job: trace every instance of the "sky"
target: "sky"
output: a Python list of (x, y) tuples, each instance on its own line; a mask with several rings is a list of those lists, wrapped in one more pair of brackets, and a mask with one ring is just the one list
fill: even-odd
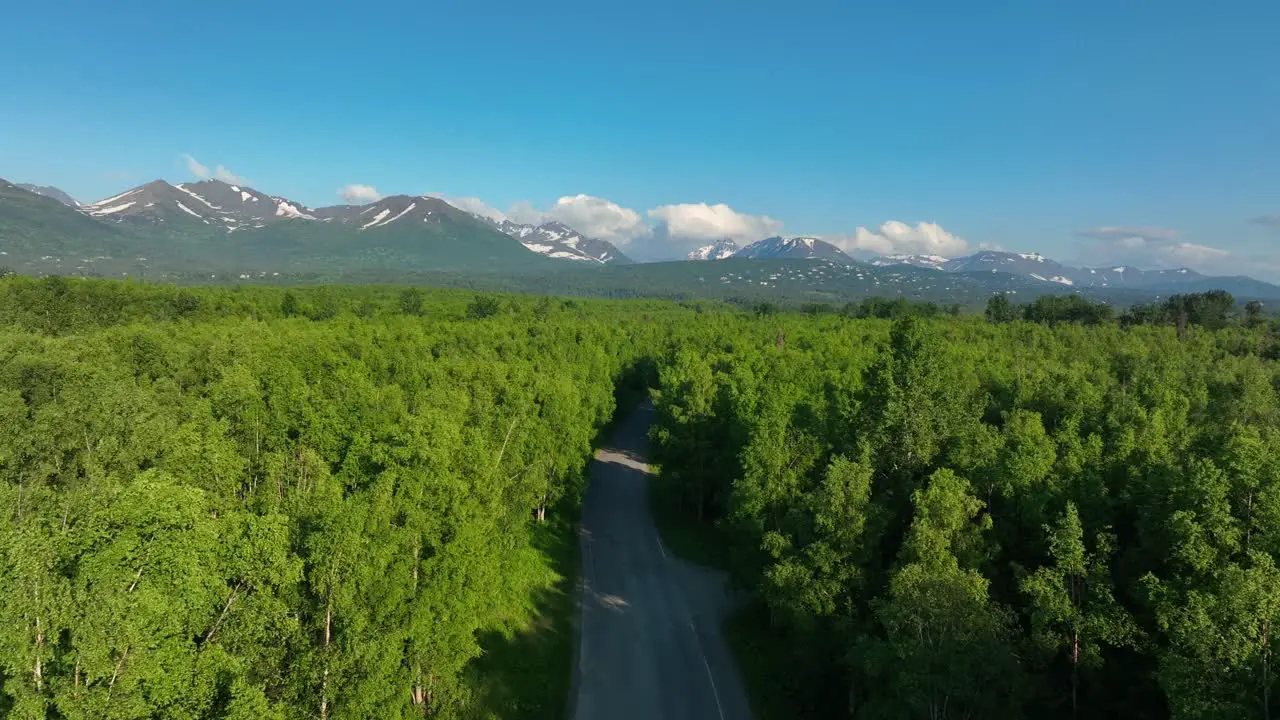
[(475, 211), (525, 222), (556, 219), (615, 243), (638, 260), (674, 257), (720, 237), (746, 243), (774, 234), (819, 236), (851, 252), (963, 254), (985, 247), (1044, 254), (1064, 262), (1203, 269), (1280, 280), (1280, 1), (1009, 2), (932, 0), (877, 2), (647, 0), (643, 2), (468, 0), (340, 6), (284, 0), (269, 2), (172, 3), (167, 2), (13, 2), (0, 26), (7, 67), (0, 75), (0, 178), (57, 186), (86, 202), (159, 177), (176, 182), (217, 175), (314, 207), (396, 194), (437, 194)]

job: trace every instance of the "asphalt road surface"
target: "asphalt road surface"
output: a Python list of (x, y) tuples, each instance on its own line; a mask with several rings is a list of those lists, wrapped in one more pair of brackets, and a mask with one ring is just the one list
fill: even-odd
[(647, 404), (633, 412), (617, 429), (609, 446), (597, 452), (583, 506), (580, 537), (583, 565), (580, 636), (572, 707), (575, 720), (735, 720), (751, 718), (746, 692), (720, 630), (721, 620), (730, 608), (724, 574), (684, 562), (665, 552), (650, 513), (647, 484), (649, 480), (647, 432), (653, 409)]

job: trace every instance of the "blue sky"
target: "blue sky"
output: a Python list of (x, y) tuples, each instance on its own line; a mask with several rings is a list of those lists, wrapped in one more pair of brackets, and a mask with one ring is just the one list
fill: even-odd
[(1040, 252), (1068, 261), (1183, 264), (1280, 278), (1280, 222), (1256, 222), (1280, 212), (1280, 4), (1273, 0), (1130, 2), (712, 2), (661, 0), (633, 3), (483, 1), (346, 5), (340, 12), (301, 2), (18, 2), (6, 9), (0, 39), (10, 66), (0, 76), (0, 177), (57, 185), (81, 199), (97, 199), (158, 176), (177, 182), (193, 178), (184, 153), (213, 172), (219, 164), (256, 188), (315, 206), (340, 202), (339, 189), (359, 183), (384, 194), (436, 192), (521, 219), (561, 218), (625, 245), (641, 258), (671, 255), (718, 234), (749, 242), (759, 232), (822, 235), (849, 249), (958, 252), (985, 246)]

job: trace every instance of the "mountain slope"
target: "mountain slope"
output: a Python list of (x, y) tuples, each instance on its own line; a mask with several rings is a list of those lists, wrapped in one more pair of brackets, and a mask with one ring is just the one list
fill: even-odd
[(1006, 272), (1028, 276), (1036, 274), (1046, 277), (1064, 274), (1068, 269), (1064, 266), (1037, 253), (1015, 253), (986, 250), (972, 255), (949, 260), (942, 264), (942, 269), (951, 272), (978, 272), (989, 271)]
[(252, 189), (214, 180), (173, 185), (162, 180), (156, 180), (122, 193), (81, 207), (87, 215), (110, 222), (138, 224), (170, 223), (199, 224), (225, 231), (233, 231), (283, 220), (314, 219), (302, 205)]
[(163, 223), (186, 225), (213, 225), (217, 217), (217, 209), (206, 200), (190, 192), (161, 180), (156, 180), (84, 206), (80, 209), (87, 215), (100, 220), (119, 224), (144, 225)]
[(66, 272), (73, 272), (77, 265), (84, 265), (80, 258), (117, 257), (129, 251), (131, 239), (117, 229), (98, 222), (55, 199), (29, 191), (0, 179), (0, 264), (21, 268), (24, 262), (41, 260), (50, 267), (61, 267)]
[(307, 211), (315, 219), (296, 219), (244, 229), (227, 236), (225, 248), (237, 258), (238, 267), (317, 272), (380, 269), (485, 272), (535, 271), (560, 263), (527, 251), (522, 245), (476, 217), (433, 197), (390, 196), (363, 206), (334, 206)]
[(492, 225), (500, 231), (518, 241), (528, 250), (547, 257), (584, 262), (624, 264), (633, 262), (615, 246), (607, 241), (589, 237), (558, 221), (553, 221), (539, 225), (515, 223), (507, 218), (499, 222), (486, 217), (476, 215), (479, 219)]
[(837, 247), (820, 239), (809, 237), (796, 237), (792, 238), (772, 237), (751, 244), (736, 252), (732, 257), (746, 259), (823, 259), (839, 262), (852, 263), (852, 259)]
[(58, 188), (51, 186), (40, 186), (20, 183), (16, 186), (27, 191), (54, 199), (70, 207), (80, 207), (80, 203), (68, 194)]
[(173, 185), (159, 179), (76, 210), (6, 182), (0, 190), (0, 263), (31, 274), (131, 275), (182, 272), (236, 272), (248, 277), (264, 274), (398, 269), (468, 272), (502, 272), (535, 271), (549, 264), (563, 263), (528, 251), (518, 242), (477, 218), (434, 198), (395, 196), (364, 206), (338, 206), (314, 211), (286, 199), (218, 181)]
[(867, 264), (879, 267), (885, 267), (895, 265), (908, 265), (921, 268), (942, 270), (951, 259), (936, 255), (900, 254), (874, 257), (868, 260)]
[(688, 260), (698, 261), (713, 260), (720, 260), (731, 257), (740, 250), (739, 246), (731, 239), (725, 238), (712, 244), (700, 247), (691, 252), (686, 256)]

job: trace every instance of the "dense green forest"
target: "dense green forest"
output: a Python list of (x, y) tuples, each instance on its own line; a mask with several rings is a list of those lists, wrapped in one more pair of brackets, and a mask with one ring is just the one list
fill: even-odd
[[(195, 290), (98, 281), (11, 278), (0, 284), (0, 508), (0, 718), (304, 718), (560, 716), (496, 704), (475, 668), (483, 637), (526, 623), (539, 596), (557, 581), (534, 541), (558, 511), (572, 514), (596, 433), (612, 418), (617, 389), (640, 352), (659, 345), (667, 327), (694, 313), (677, 306), (594, 304), (395, 289)], [(570, 658), (548, 671), (566, 691)]]
[(717, 527), (736, 580), (759, 599), (744, 615), (777, 657), (749, 682), (766, 717), (965, 718), (1001, 717), (1266, 718), (1280, 715), (1274, 658), (1280, 621), (1280, 378), (1275, 329), (1254, 306), (1236, 314), (1228, 295), (1178, 297), (1114, 320), (1107, 310), (1055, 299), (1021, 307), (994, 299), (986, 318), (928, 319), (911, 312), (891, 321), (779, 314), (729, 318), (704, 326), (661, 362), (654, 439), (668, 498), (690, 518)]
[[(738, 584), (756, 599), (739, 617), (770, 649), (747, 675), (762, 716), (904, 718), (1010, 717), (1267, 718), (1278, 712), (1273, 656), (1280, 613), (1280, 329), (1256, 307), (1236, 308), (1228, 295), (1187, 295), (1121, 313), (1079, 300), (993, 301), (985, 315), (898, 300), (810, 306), (799, 312), (701, 302), (570, 300), (391, 287), (189, 288), (96, 280), (6, 278), (0, 284), (0, 684), (0, 718), (190, 718), (557, 717), (564, 699), (513, 699), (498, 686), (503, 640), (527, 628), (566, 579), (546, 554), (547, 529), (570, 535), (593, 443), (619, 407), (635, 404), (646, 383), (655, 386), (654, 450), (664, 491), (687, 523), (710, 529)], [(569, 658), (526, 658), (519, 672), (569, 676)], [(547, 695), (567, 692), (563, 678), (541, 688)]]

